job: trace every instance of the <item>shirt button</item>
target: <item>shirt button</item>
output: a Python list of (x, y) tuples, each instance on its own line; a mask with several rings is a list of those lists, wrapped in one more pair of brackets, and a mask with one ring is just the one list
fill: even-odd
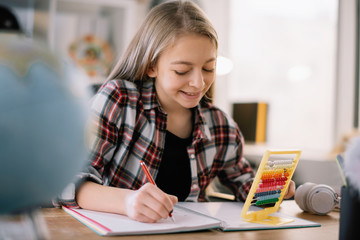
[(191, 154), (190, 157), (191, 159), (195, 159), (195, 154)]

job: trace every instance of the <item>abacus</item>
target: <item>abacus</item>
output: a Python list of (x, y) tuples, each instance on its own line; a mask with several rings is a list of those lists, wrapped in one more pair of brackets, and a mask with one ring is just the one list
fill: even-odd
[[(276, 213), (285, 194), (297, 165), (301, 154), (301, 150), (267, 150), (264, 154), (258, 169), (253, 183), (241, 213), (241, 217), (245, 221), (275, 226), (285, 224), (294, 221), (293, 219), (282, 218), (268, 215)], [(251, 206), (256, 206), (258, 210), (248, 211)]]

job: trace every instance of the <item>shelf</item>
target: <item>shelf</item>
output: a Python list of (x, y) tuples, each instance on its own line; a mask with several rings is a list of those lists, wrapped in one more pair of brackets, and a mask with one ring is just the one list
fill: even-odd
[(79, 66), (87, 72), (90, 78), (90, 84), (96, 84), (104, 82), (108, 75), (114, 63), (123, 52), (137, 29), (136, 24), (136, 19), (137, 1), (129, 0), (51, 0), (49, 4), (49, 11), (48, 42), (51, 49), (63, 58), (70, 58)]

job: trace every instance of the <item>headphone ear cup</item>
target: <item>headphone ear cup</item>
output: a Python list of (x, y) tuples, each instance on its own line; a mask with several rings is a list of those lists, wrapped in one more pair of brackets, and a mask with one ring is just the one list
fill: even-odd
[(335, 191), (329, 186), (321, 184), (317, 185), (310, 189), (307, 195), (306, 200), (306, 204), (308, 209), (312, 212), (319, 215), (325, 215), (332, 211), (334, 208), (337, 202), (337, 195)]
[(306, 200), (309, 192), (312, 188), (316, 186), (316, 184), (307, 182), (302, 185), (299, 186), (295, 192), (295, 196), (294, 197), (295, 201), (297, 204), (302, 210), (307, 212), (310, 211), (308, 207), (307, 202)]

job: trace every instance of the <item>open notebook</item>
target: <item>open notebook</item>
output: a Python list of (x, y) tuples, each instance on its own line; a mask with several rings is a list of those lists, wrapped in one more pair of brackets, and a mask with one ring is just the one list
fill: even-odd
[[(317, 227), (321, 224), (293, 217), (288, 217), (279, 213), (274, 213), (274, 216), (289, 218), (295, 220), (290, 223), (278, 226), (273, 226), (242, 221), (241, 214), (243, 203), (239, 202), (209, 202), (205, 203), (189, 202), (180, 202), (175, 206), (173, 214), (176, 223), (173, 223), (170, 218), (159, 221), (156, 223), (143, 223), (132, 220), (125, 216), (115, 214), (93, 211), (82, 209), (71, 209), (63, 207), (65, 211), (96, 232), (100, 235), (104, 236), (117, 235), (132, 235), (155, 234), (181, 232), (185, 232), (209, 229), (217, 229), (223, 231), (232, 231), (255, 230), (291, 228)], [(249, 208), (253, 210), (258, 210), (258, 207), (252, 206)]]

